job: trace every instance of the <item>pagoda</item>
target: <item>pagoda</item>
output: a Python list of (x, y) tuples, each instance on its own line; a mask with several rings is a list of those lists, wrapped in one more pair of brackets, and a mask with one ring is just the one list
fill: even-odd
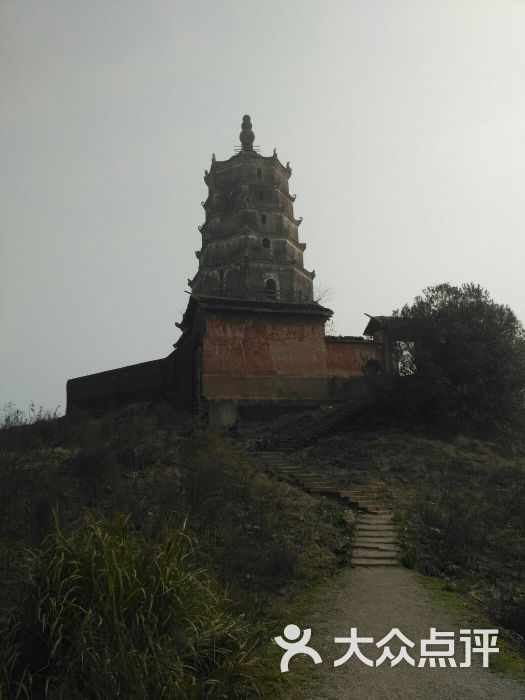
[(136, 403), (162, 400), (206, 415), (213, 425), (233, 425), (239, 416), (249, 418), (347, 400), (356, 394), (358, 385), (354, 380), (367, 373), (367, 368), (385, 366), (385, 343), (382, 336), (374, 340), (351, 336), (327, 336), (324, 327), (333, 312), (315, 301), (313, 289), (314, 272), (305, 269), (303, 259), (305, 244), (299, 240), (300, 219), (294, 216), (295, 195), (289, 193), (290, 164), (282, 165), (274, 148), (272, 156), (263, 156), (255, 149), (251, 118), (246, 114), (242, 120), (239, 148), (229, 159), (221, 161), (212, 156), (210, 169), (205, 171), (204, 180), (209, 192), (203, 206), (206, 218), (200, 227), (201, 246), (197, 253), (198, 271), (188, 282), (190, 290), (187, 308), (177, 326), (181, 332), (172, 352), (164, 358), (72, 379), (67, 382), (68, 412), (84, 409), (105, 409)]
[(316, 273), (305, 270), (303, 263), (304, 243), (299, 242), (298, 230), (302, 220), (295, 218), (293, 208), (296, 195), (289, 194), (289, 180), (292, 172), (288, 162), (284, 167), (279, 160), (275, 148), (272, 156), (264, 157), (253, 149), (254, 135), (249, 115), (244, 115), (240, 137), (241, 146), (238, 153), (225, 161), (218, 161), (213, 155), (210, 170), (205, 172), (204, 180), (208, 188), (208, 197), (202, 204), (205, 211), (205, 222), (199, 227), (202, 237), (202, 247), (196, 254), (199, 260), (199, 268), (195, 277), (189, 281), (192, 294), (230, 298), (259, 299), (269, 298), (287, 302), (313, 302), (313, 280)]

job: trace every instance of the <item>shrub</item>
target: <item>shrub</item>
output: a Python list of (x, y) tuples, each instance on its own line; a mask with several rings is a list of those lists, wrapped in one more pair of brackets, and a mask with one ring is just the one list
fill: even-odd
[(410, 324), (415, 341), (413, 354), (405, 354), (406, 367), (401, 366), (401, 373), (417, 370), (404, 387), (413, 390), (404, 397), (404, 403), (412, 403), (416, 415), (426, 414), (428, 419), (459, 430), (472, 429), (485, 433), (496, 428), (507, 428), (522, 424), (524, 411), (525, 379), (525, 330), (511, 309), (492, 300), (488, 292), (478, 285), (470, 283), (459, 287), (445, 284), (427, 288), (414, 302), (394, 314)]

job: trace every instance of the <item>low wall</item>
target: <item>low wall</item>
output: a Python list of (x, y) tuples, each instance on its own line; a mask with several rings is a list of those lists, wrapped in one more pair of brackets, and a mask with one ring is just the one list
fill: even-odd
[(170, 358), (168, 357), (71, 379), (67, 383), (67, 414), (75, 410), (105, 408), (114, 408), (131, 403), (150, 401), (165, 398), (170, 376)]
[(378, 370), (383, 369), (383, 344), (373, 341), (366, 341), (362, 338), (344, 337), (332, 337), (325, 337), (327, 372), (330, 377), (351, 378), (362, 376), (367, 373), (373, 373), (372, 369)]

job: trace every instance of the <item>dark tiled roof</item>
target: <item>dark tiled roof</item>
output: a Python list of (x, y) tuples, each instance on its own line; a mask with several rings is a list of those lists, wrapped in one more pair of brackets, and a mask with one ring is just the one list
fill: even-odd
[[(315, 302), (303, 303), (292, 302), (283, 300), (237, 298), (204, 296), (191, 294), (182, 322), (175, 325), (184, 333), (189, 327), (192, 318), (199, 305), (203, 308), (231, 311), (252, 311), (258, 313), (265, 313), (294, 314), (310, 316), (320, 316), (326, 319), (330, 318), (333, 314), (332, 310)], [(181, 338), (174, 344), (177, 345)]]
[(333, 343), (354, 343), (369, 344), (375, 341), (371, 341), (361, 336), (334, 336), (326, 335), (325, 338), (326, 342)]
[(366, 336), (372, 336), (377, 331), (382, 330), (389, 331), (397, 336), (402, 336), (407, 338), (413, 335), (413, 322), (409, 319), (402, 318), (397, 316), (388, 316), (384, 315), (374, 316), (364, 313), (370, 319), (363, 333)]

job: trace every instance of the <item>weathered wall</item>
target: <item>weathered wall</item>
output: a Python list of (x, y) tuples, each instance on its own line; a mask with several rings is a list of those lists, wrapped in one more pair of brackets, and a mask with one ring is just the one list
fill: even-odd
[(363, 341), (357, 338), (356, 339), (332, 338), (326, 337), (326, 344), (327, 370), (330, 376), (335, 377), (349, 377), (351, 378), (363, 375), (370, 361), (374, 361), (383, 366), (383, 346), (379, 343)]
[(179, 341), (176, 350), (165, 358), (69, 380), (67, 384), (67, 413), (79, 409), (111, 409), (131, 403), (165, 399), (190, 410), (208, 406), (218, 424), (233, 420), (229, 402), (276, 405), (350, 399), (357, 388), (353, 379), (362, 375), (369, 361), (383, 365), (383, 344), (358, 339), (324, 337), (324, 316), (290, 311), (276, 313), (271, 311), (215, 309), (198, 305), (190, 325)]
[(67, 382), (67, 412), (70, 413), (76, 409), (112, 408), (131, 403), (156, 400), (165, 397), (172, 380), (173, 372), (172, 356), (169, 357), (72, 379)]
[(322, 318), (288, 314), (277, 315), (209, 312), (206, 316), (206, 328), (203, 341), (203, 393), (206, 399), (227, 398), (326, 398), (328, 389), (326, 366), (326, 352), (324, 338), (324, 323)]

